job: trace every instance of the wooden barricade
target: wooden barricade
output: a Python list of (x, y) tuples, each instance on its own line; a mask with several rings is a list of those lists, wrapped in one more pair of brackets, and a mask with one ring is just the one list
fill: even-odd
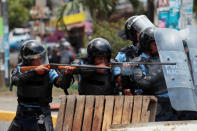
[(60, 107), (56, 124), (55, 131), (107, 131), (112, 124), (124, 124), (144, 122), (151, 122), (155, 121), (156, 107), (157, 100), (156, 97), (152, 96), (89, 96), (91, 95), (87, 96), (80, 95), (76, 96), (72, 95), (67, 95), (69, 96), (66, 96), (62, 99)]

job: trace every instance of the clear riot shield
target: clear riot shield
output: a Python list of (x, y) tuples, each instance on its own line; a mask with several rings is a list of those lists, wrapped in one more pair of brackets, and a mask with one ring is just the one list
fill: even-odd
[(184, 51), (184, 48), (182, 42), (182, 38), (177, 30), (164, 28), (157, 28), (154, 35), (160, 58), (161, 62), (174, 62), (177, 64), (175, 65), (164, 65), (162, 66), (166, 83), (171, 104), (174, 109), (178, 111), (197, 111), (197, 99), (196, 95), (194, 91), (194, 87), (190, 71), (189, 72), (188, 60), (186, 55)]
[(187, 34), (188, 34), (185, 40), (186, 40), (189, 52), (189, 55), (192, 68), (192, 73), (194, 82), (194, 86), (197, 87), (197, 35), (196, 37), (197, 33), (197, 27), (189, 26), (187, 29)]

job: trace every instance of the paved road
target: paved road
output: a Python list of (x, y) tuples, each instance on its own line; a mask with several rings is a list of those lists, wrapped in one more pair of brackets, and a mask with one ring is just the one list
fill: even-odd
[[(7, 111), (16, 112), (17, 104), (17, 97), (13, 96), (9, 96), (3, 95), (4, 96), (0, 96), (0, 110)], [(5, 121), (0, 121), (0, 131), (7, 131), (8, 127), (9, 127), (11, 122)], [(55, 98), (54, 101), (56, 105), (59, 101), (59, 98)], [(52, 115), (57, 115), (58, 113), (58, 111), (52, 111)]]
[(9, 129), (10, 123), (10, 122), (0, 121), (0, 131), (7, 131), (8, 127)]
[[(0, 110), (9, 111), (15, 112), (17, 107), (17, 97), (13, 96), (0, 96)], [(52, 103), (56, 104), (60, 103), (60, 99), (58, 98), (53, 98), (53, 102)], [(57, 115), (58, 113), (58, 111), (52, 111), (52, 115)]]

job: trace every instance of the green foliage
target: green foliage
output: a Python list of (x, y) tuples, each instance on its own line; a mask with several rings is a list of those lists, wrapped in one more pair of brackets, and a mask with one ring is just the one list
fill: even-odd
[(128, 1), (132, 4), (134, 11), (133, 9), (133, 14), (137, 15), (141, 14), (145, 14), (146, 13), (144, 9), (143, 3), (138, 0), (130, 0)]
[(105, 19), (109, 17), (111, 15), (115, 8), (117, 0), (80, 0), (80, 1), (85, 8), (89, 9), (90, 12), (92, 17), (95, 18)]
[(8, 3), (8, 15), (9, 25), (10, 29), (12, 29), (16, 27), (23, 27), (26, 22), (30, 19), (30, 15), (29, 11), (35, 2), (35, 0), (9, 0)]
[(194, 7), (193, 11), (194, 9), (194, 14), (197, 20), (197, 0), (194, 0), (193, 9)]
[[(35, 5), (35, 0), (18, 0), (24, 7), (31, 9), (31, 7)], [(13, 0), (15, 1), (17, 0), (15, 0)]]
[(117, 34), (118, 34), (118, 31), (120, 31), (122, 25), (122, 29), (123, 28), (125, 20), (120, 20), (120, 22), (116, 23), (110, 23), (106, 21), (102, 22), (103, 23), (98, 23), (94, 22), (94, 26), (93, 31), (94, 29), (94, 35), (93, 33), (92, 40), (93, 38), (97, 38), (99, 37), (107, 39), (110, 43), (112, 47), (112, 58), (114, 58), (118, 51), (122, 48), (126, 46), (131, 44), (131, 42), (129, 41), (125, 41), (120, 38)]

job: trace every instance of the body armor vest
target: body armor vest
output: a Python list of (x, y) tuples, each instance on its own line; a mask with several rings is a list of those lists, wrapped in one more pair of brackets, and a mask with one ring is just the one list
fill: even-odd
[[(160, 65), (145, 65), (146, 69), (146, 79), (150, 81), (151, 83), (151, 88), (145, 89), (143, 89), (143, 94), (152, 95), (157, 95), (167, 93), (167, 87), (165, 81), (164, 75), (162, 70), (162, 66)], [(159, 58), (158, 57), (154, 57), (152, 58), (146, 59), (146, 61), (151, 62), (160, 62)]]
[(52, 100), (52, 84), (50, 84), (49, 74), (47, 73), (43, 75), (35, 75), (34, 78), (33, 76), (31, 81), (24, 83), (24, 85), (23, 86), (19, 86), (17, 90), (17, 94), (19, 102), (22, 102), (27, 104), (44, 105), (49, 104)]
[(82, 95), (113, 95), (114, 93), (115, 84), (114, 85), (111, 83), (115, 83), (113, 81), (113, 78), (112, 73), (108, 72), (101, 74), (95, 72), (87, 75), (83, 74), (80, 76), (82, 77), (80, 82), (79, 85), (79, 94)]

